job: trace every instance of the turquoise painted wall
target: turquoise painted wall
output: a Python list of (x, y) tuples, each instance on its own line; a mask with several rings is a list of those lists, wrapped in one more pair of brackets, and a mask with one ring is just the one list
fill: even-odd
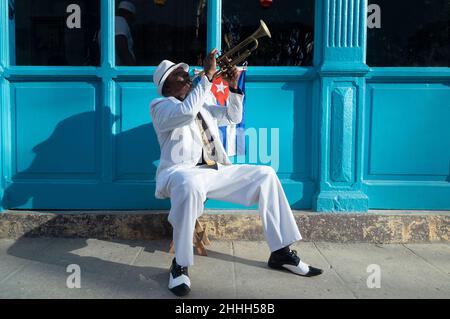
[[(246, 128), (279, 128), (280, 150), (278, 174), (293, 208), (320, 211), (366, 211), (370, 209), (450, 209), (450, 68), (371, 68), (366, 65), (366, 0), (316, 0), (314, 62), (312, 67), (249, 67), (247, 82)], [(38, 209), (161, 209), (169, 208), (169, 202), (154, 199), (154, 175), (159, 154), (159, 149), (149, 114), (148, 104), (157, 94), (151, 78), (156, 67), (115, 67), (113, 37), (114, 0), (101, 0), (102, 58), (100, 67), (37, 67), (15, 66), (11, 63), (7, 4), (9, 0), (0, 0), (0, 150), (1, 208)], [(207, 49), (220, 48), (221, 38), (220, 22), (221, 0), (208, 0)], [(247, 208), (223, 202), (208, 201), (207, 208)]]

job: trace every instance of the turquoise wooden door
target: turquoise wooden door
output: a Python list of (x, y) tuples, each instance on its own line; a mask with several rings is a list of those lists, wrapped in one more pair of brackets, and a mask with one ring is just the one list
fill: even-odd
[(382, 209), (450, 209), (450, 197), (449, 189), (450, 175), (450, 97), (449, 82), (419, 76), (415, 78), (416, 82), (403, 81), (393, 84), (373, 80), (368, 83), (366, 94), (365, 124), (366, 126), (364, 142), (364, 178), (371, 207)]
[[(116, 66), (114, 44), (114, 1), (103, 0), (100, 7), (101, 23), (101, 59), (98, 66), (27, 66), (15, 65), (15, 56), (23, 59), (19, 46), (16, 53), (12, 44), (2, 43), (4, 67), (2, 74), (3, 155), (4, 179), (2, 204), (4, 208), (25, 209), (161, 209), (170, 207), (169, 201), (154, 199), (155, 174), (159, 159), (159, 148), (149, 112), (149, 102), (157, 96), (152, 77), (155, 66)], [(247, 73), (245, 114), (247, 133), (247, 155), (231, 159), (236, 163), (271, 165), (276, 169), (293, 208), (310, 208), (315, 183), (311, 177), (312, 163), (312, 145), (311, 141), (313, 73), (314, 67), (310, 66), (266, 66), (249, 67)], [(222, 45), (221, 13), (222, 1), (207, 1), (206, 11), (207, 31), (204, 52)], [(224, 202), (208, 201), (208, 208), (235, 208), (240, 206)], [(9, 20), (5, 15), (6, 1), (2, 0), (2, 24)], [(243, 31), (246, 37), (257, 28), (256, 24)], [(135, 0), (136, 5), (150, 5)], [(312, 11), (314, 11), (314, 1), (310, 1)], [(45, 57), (36, 56), (38, 62)], [(9, 28), (14, 27), (10, 19)]]

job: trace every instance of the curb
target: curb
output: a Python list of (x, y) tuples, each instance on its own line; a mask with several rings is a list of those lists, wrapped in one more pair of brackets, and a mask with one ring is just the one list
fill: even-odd
[[(103, 239), (144, 240), (171, 239), (172, 231), (171, 226), (167, 220), (168, 211), (38, 211), (8, 210), (0, 214), (0, 238), (41, 237), (92, 238)], [(373, 211), (358, 213), (321, 213), (306, 211), (294, 211), (294, 215), (304, 241), (318, 241), (348, 243), (362, 242), (369, 243), (416, 243), (449, 242), (450, 211)], [(265, 240), (261, 220), (256, 210), (235, 211), (231, 210), (205, 210), (204, 214), (199, 219), (201, 224), (208, 229), (209, 238), (215, 240)]]

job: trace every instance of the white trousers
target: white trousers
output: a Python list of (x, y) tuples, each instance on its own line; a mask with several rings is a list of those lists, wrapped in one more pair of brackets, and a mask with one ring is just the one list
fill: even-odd
[(273, 168), (269, 166), (244, 164), (224, 165), (219, 164), (219, 170), (199, 166), (177, 170), (170, 175), (167, 186), (170, 195), (171, 205), (168, 220), (173, 228), (173, 239), (177, 263), (182, 266), (190, 266), (194, 264), (194, 257), (192, 240), (196, 219), (202, 214), (206, 198), (215, 199), (240, 204), (248, 206), (258, 204), (259, 213), (261, 217), (266, 240), (271, 251), (280, 249), (302, 239), (281, 184)]

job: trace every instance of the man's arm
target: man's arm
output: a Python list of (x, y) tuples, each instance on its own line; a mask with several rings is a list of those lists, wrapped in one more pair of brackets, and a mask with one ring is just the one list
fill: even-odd
[(223, 78), (229, 85), (229, 91), (230, 91), (226, 107), (215, 105), (214, 102), (207, 106), (209, 110), (216, 119), (218, 123), (218, 126), (224, 126), (232, 124), (239, 124), (242, 120), (242, 116), (243, 102), (244, 94), (238, 86), (238, 81), (240, 77), (240, 72), (235, 65), (225, 74), (224, 74)]
[(231, 90), (228, 99), (226, 107), (214, 104), (204, 105), (210, 112), (217, 121), (218, 126), (224, 126), (232, 124), (239, 124), (242, 120), (243, 102), (244, 96), (240, 90), (233, 92)]
[(175, 103), (167, 99), (153, 105), (151, 109), (152, 117), (153, 121), (161, 132), (173, 130), (174, 129), (188, 124), (193, 121), (205, 100), (206, 95), (211, 89), (212, 83), (208, 80), (206, 76), (202, 76), (201, 80), (187, 96), (183, 102)]
[(132, 66), (136, 65), (136, 64), (131, 54), (128, 49), (128, 45), (126, 36), (122, 35), (116, 35), (115, 37), (116, 49), (119, 56), (123, 64), (123, 65)]

